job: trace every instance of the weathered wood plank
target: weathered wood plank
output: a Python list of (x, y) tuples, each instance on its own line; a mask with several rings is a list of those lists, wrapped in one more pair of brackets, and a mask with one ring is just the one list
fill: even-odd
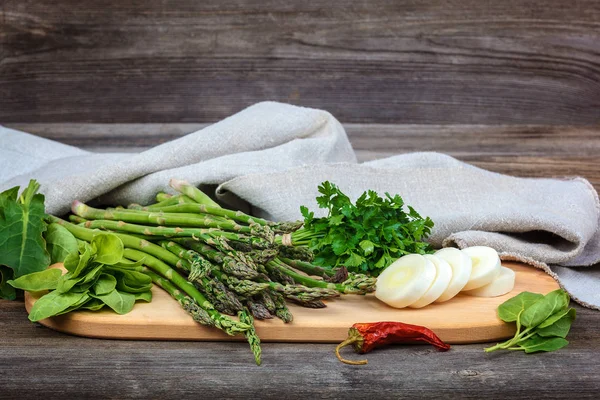
[(600, 122), (600, 2), (591, 0), (505, 1), (492, 4), (475, 0), (427, 1), (401, 0), (288, 2), (279, 0), (259, 1), (165, 1), (125, 2), (116, 0), (98, 1), (3, 0), (0, 9), (0, 122), (157, 122), (216, 121), (258, 101), (268, 99), (327, 109), (345, 122), (531, 124), (596, 124)]
[[(600, 127), (539, 126), (427, 125), (344, 124), (351, 142), (357, 153), (359, 160), (364, 161), (415, 151), (435, 151), (445, 153), (472, 164), (492, 171), (524, 177), (549, 177), (584, 176), (600, 191), (600, 171), (596, 166), (597, 155), (600, 151)], [(52, 124), (20, 123), (6, 126), (93, 151), (107, 152), (140, 151), (202, 128), (207, 124)]]
[[(256, 367), (245, 343), (128, 341), (86, 339), (62, 334), (28, 323), (22, 302), (0, 301), (0, 385), (2, 398), (93, 398), (196, 398), (203, 397), (226, 398), (364, 398), (369, 397), (402, 399), (421, 398), (507, 398), (571, 398), (576, 392), (577, 398), (596, 398), (600, 385), (600, 314), (577, 306), (578, 315), (569, 337), (571, 344), (558, 352), (538, 355), (510, 354), (483, 354), (483, 344), (454, 346), (450, 352), (440, 353), (427, 346), (393, 346), (368, 354), (369, 366), (353, 367), (339, 363), (333, 353), (333, 345), (309, 344), (263, 344), (263, 366)], [(362, 358), (349, 351), (348, 357)]]

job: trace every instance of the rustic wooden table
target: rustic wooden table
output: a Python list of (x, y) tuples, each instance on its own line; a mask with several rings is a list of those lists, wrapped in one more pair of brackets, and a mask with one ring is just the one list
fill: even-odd
[[(487, 169), (519, 176), (556, 177), (582, 175), (600, 189), (600, 168), (596, 162), (600, 149), (600, 2), (593, 0), (508, 0), (494, 3), (471, 0), (437, 0), (305, 1), (260, 0), (183, 1), (0, 0), (0, 123), (35, 134), (96, 151), (139, 151), (192, 131), (263, 99), (327, 109), (343, 122), (361, 161), (411, 151), (440, 151)], [(425, 346), (394, 346), (368, 355), (369, 366), (354, 367), (338, 363), (331, 344), (263, 344), (263, 366), (255, 366), (244, 343), (176, 342), (97, 340), (64, 335), (28, 322), (22, 302), (0, 301), (0, 398), (380, 398), (599, 398), (600, 389), (600, 312), (579, 307), (568, 347), (550, 354), (483, 354), (481, 344), (456, 346), (448, 353), (438, 353)]]

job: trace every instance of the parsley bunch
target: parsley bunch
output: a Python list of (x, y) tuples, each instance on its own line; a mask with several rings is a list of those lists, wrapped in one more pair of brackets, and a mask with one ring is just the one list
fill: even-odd
[(376, 192), (371, 190), (363, 193), (353, 205), (348, 196), (341, 192), (335, 184), (325, 181), (318, 188), (320, 196), (316, 198), (319, 207), (328, 209), (328, 217), (318, 218), (306, 206), (301, 206), (301, 212), (304, 218), (304, 227), (292, 234), (292, 243), (296, 246), (307, 245), (315, 254), (314, 264), (326, 267), (345, 266), (350, 272), (368, 272), (377, 275), (399, 257), (412, 253), (425, 254), (432, 251), (430, 245), (423, 241), (429, 235), (434, 224), (429, 217), (423, 218), (411, 206), (406, 206), (409, 212), (405, 212), (405, 203), (399, 195), (385, 194), (385, 198), (380, 198)]

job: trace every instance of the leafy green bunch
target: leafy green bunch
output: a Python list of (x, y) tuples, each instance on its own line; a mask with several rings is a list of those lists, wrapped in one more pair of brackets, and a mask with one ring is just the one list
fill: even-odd
[(43, 236), (47, 227), (44, 200), (44, 195), (37, 192), (40, 186), (35, 180), (31, 180), (27, 188), (19, 195), (19, 187), (17, 186), (0, 193), (0, 298), (13, 300), (17, 297), (15, 289), (6, 282), (30, 273), (44, 270), (50, 263), (50, 257), (46, 249), (46, 243)]
[(556, 351), (570, 343), (565, 339), (576, 316), (576, 309), (568, 307), (570, 299), (567, 293), (561, 288), (545, 295), (528, 292), (523, 292), (501, 304), (498, 308), (498, 317), (506, 322), (515, 322), (517, 329), (515, 336), (507, 341), (485, 349), (486, 353), (498, 350), (521, 350), (527, 353)]
[(78, 309), (99, 310), (106, 305), (119, 314), (126, 314), (132, 309), (136, 300), (151, 301), (152, 278), (136, 269), (141, 269), (141, 263), (134, 263), (123, 259), (124, 247), (120, 238), (110, 233), (97, 233), (90, 243), (77, 241), (65, 228), (57, 224), (51, 224), (49, 228), (56, 232), (54, 236), (63, 238), (59, 249), (55, 247), (54, 251), (65, 251), (64, 266), (67, 271), (63, 276), (61, 269), (52, 268), (22, 276), (7, 282), (15, 288), (33, 292), (48, 290), (50, 291), (36, 301), (29, 314), (29, 319), (34, 322), (50, 317), (67, 313)]
[(302, 244), (302, 238), (315, 254), (314, 264), (330, 267), (344, 266), (351, 272), (370, 272), (376, 275), (398, 258), (411, 253), (425, 254), (432, 251), (431, 246), (424, 241), (430, 233), (434, 222), (428, 217), (424, 218), (410, 206), (406, 206), (402, 198), (397, 194), (393, 196), (386, 192), (384, 198), (379, 197), (375, 191), (371, 190), (363, 193), (353, 204), (348, 196), (341, 192), (335, 184), (325, 181), (317, 188), (321, 196), (316, 198), (319, 207), (328, 209), (328, 215), (324, 218), (315, 218), (314, 213), (304, 206), (300, 207), (304, 220), (304, 228), (293, 235), (294, 243)]

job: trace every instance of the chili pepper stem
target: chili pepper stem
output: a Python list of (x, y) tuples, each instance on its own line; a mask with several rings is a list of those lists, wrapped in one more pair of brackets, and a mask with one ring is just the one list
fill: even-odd
[(348, 337), (348, 338), (339, 344), (335, 349), (335, 352), (337, 359), (346, 364), (353, 365), (364, 365), (368, 364), (368, 360), (360, 360), (356, 361), (345, 359), (341, 356), (340, 351), (340, 349), (344, 347), (357, 342), (359, 338), (355, 337)]

